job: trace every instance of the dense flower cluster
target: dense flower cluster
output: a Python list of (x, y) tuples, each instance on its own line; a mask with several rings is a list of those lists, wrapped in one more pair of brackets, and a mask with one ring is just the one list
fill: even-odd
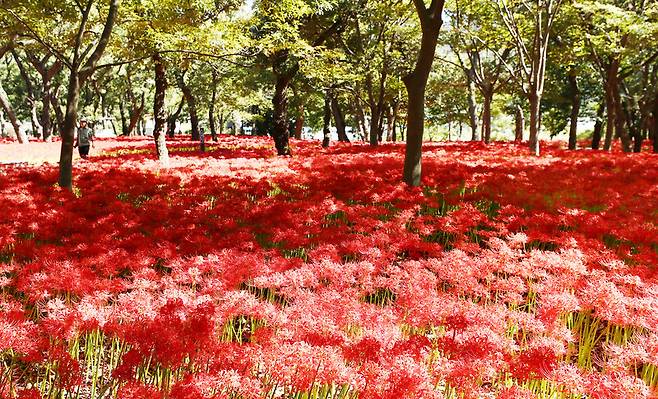
[(527, 157), (525, 148), (503, 144), (460, 143), (427, 145), (424, 156), (425, 188), (410, 189), (399, 183), (403, 146), (340, 145), (325, 150), (297, 141), (294, 158), (273, 157), (267, 139), (224, 137), (201, 155), (193, 143), (172, 142), (170, 168), (161, 168), (149, 143), (132, 140), (115, 144), (102, 155), (76, 164), (74, 192), (57, 188), (55, 167), (0, 167), (0, 388), (0, 398), (78, 397), (159, 398), (495, 398), (656, 398), (658, 379), (658, 156), (647, 154), (628, 155), (591, 152), (568, 153), (553, 145), (542, 158)]

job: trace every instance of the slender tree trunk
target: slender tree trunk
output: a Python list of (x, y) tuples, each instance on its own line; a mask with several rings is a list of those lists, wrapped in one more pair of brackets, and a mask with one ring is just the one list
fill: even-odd
[(183, 74), (177, 74), (178, 83), (180, 87), (186, 102), (190, 119), (191, 127), (191, 137), (192, 141), (199, 141), (200, 137), (199, 125), (199, 121), (197, 111), (196, 99), (190, 87), (186, 83)]
[(127, 136), (133, 136), (135, 131), (137, 131), (137, 135), (141, 134), (140, 128), (138, 125), (144, 111), (145, 105), (145, 95), (143, 92), (141, 96), (140, 104), (135, 107), (131, 109), (129, 123), (127, 131)]
[(363, 108), (362, 103), (359, 97), (358, 93), (360, 89), (359, 85), (357, 83), (356, 92), (354, 98), (354, 111), (355, 119), (357, 123), (357, 129), (362, 141), (365, 141), (368, 134), (368, 130), (366, 126), (365, 114)]
[(119, 103), (119, 108), (121, 121), (122, 133), (123, 136), (128, 136), (129, 134), (129, 126), (128, 119), (126, 115), (124, 102), (122, 101), (120, 102)]
[[(225, 116), (223, 111), (220, 112), (219, 121), (219, 127), (218, 125), (219, 130), (218, 131), (219, 135), (223, 135), (224, 134)], [(218, 141), (218, 139), (214, 137), (214, 141)]]
[(614, 98), (615, 110), (615, 128), (617, 136), (619, 137), (622, 145), (622, 150), (625, 152), (631, 152), (632, 148), (631, 140), (626, 126), (627, 125), (620, 92), (618, 70), (617, 66), (616, 72), (611, 78), (610, 82), (612, 94)]
[(31, 112), (31, 122), (33, 135), (37, 135), (39, 138), (43, 139), (43, 133), (41, 125), (39, 124), (39, 120), (37, 108), (37, 102), (34, 98), (29, 101), (30, 102)]
[(60, 89), (58, 87), (54, 92), (50, 99), (52, 108), (55, 114), (57, 127), (60, 137), (64, 127), (64, 118), (65, 120), (64, 114), (58, 100), (59, 94)]
[(337, 131), (338, 140), (342, 142), (350, 142), (346, 132), (346, 127), (345, 118), (341, 108), (340, 109), (340, 104), (336, 96), (332, 93), (330, 101), (331, 101), (331, 111), (333, 115)]
[(389, 142), (393, 142), (393, 125), (394, 127), (393, 112), (392, 107), (389, 103), (386, 107), (386, 133), (387, 139), (385, 139)]
[(208, 115), (209, 121), (209, 126), (211, 135), (211, 139), (215, 142), (218, 141), (216, 119), (214, 102), (209, 105)]
[(184, 96), (181, 100), (177, 109), (174, 113), (170, 114), (167, 120), (167, 134), (170, 138), (174, 138), (175, 136), (176, 124), (185, 103), (185, 99)]
[(2, 107), (14, 130), (15, 136), (18, 142), (22, 144), (28, 144), (29, 142), (27, 135), (22, 130), (18, 122), (16, 115), (12, 106), (10, 102), (7, 94), (2, 86), (0, 81), (0, 105)]
[(424, 133), (425, 113), (425, 91), (435, 52), (441, 22), (439, 18), (439, 24), (424, 29), (418, 61), (414, 70), (404, 78), (404, 83), (408, 93), (407, 130), (407, 140), (403, 173), (403, 179), (409, 186), (417, 186), (421, 185), (422, 163), (422, 145)]
[(485, 143), (489, 144), (491, 140), (491, 124), (492, 122), (491, 107), (493, 99), (493, 90), (483, 90), (483, 102), (482, 125), (482, 137)]
[(50, 111), (51, 105), (51, 91), (50, 82), (43, 81), (42, 90), (42, 111), (41, 116), (42, 134), (44, 141), (49, 142), (51, 139), (52, 123)]
[(392, 140), (393, 142), (397, 142), (397, 126), (400, 103), (400, 101), (399, 100), (395, 100), (395, 104), (393, 107), (393, 111), (392, 130), (393, 128), (392, 135)]
[(540, 119), (540, 110), (541, 98), (539, 94), (535, 90), (531, 90), (530, 94), (528, 95), (530, 107), (530, 131), (529, 146), (532, 154), (539, 156), (539, 141)]
[(166, 90), (168, 85), (166, 73), (166, 68), (161, 56), (157, 53), (153, 58), (155, 69), (155, 86), (154, 109), (154, 116), (155, 124), (153, 134), (157, 153), (159, 160), (162, 164), (167, 165), (169, 161), (169, 156), (166, 144), (166, 126), (167, 122), (165, 106)]
[(570, 150), (576, 150), (577, 146), (577, 137), (578, 119), (580, 111), (581, 101), (581, 93), (578, 84), (577, 76), (575, 72), (569, 73), (569, 82), (572, 95), (572, 108), (570, 118), (569, 143), (568, 145)]
[(516, 105), (515, 124), (515, 142), (520, 143), (523, 141), (523, 137), (525, 128), (525, 118), (523, 109), (520, 105)]
[[(474, 76), (475, 72), (471, 69), (467, 74), (468, 90), (468, 105), (469, 121), (472, 133), (471, 138), (472, 141), (480, 141), (480, 136), (478, 122), (477, 107), (476, 88)], [(490, 111), (489, 114), (490, 117)]]
[(658, 153), (658, 92), (657, 92), (654, 97), (653, 108), (652, 112), (653, 118), (653, 124), (652, 128), (653, 134), (653, 151), (654, 153)]
[(379, 144), (380, 124), (379, 125), (380, 118), (380, 109), (372, 103), (370, 107), (371, 111), (371, 117), (369, 135), (369, 142), (371, 146), (376, 146)]
[(218, 81), (217, 72), (213, 71), (212, 76), (212, 93), (211, 100), (209, 106), (209, 124), (211, 135), (212, 140), (216, 142), (217, 140), (216, 115), (215, 117), (215, 104), (217, 100), (217, 89)]
[(298, 116), (295, 122), (295, 129), (294, 133), (295, 137), (297, 140), (301, 140), (303, 135), (303, 131), (305, 120), (305, 107), (304, 103), (300, 98), (300, 103), (298, 109)]
[(330, 96), (331, 98), (330, 90), (327, 90), (325, 94), (325, 98), (323, 112), (323, 136), (322, 147), (326, 148), (329, 147), (331, 138), (330, 128), (331, 116), (331, 101)]
[(79, 74), (76, 70), (72, 70), (70, 75), (68, 87), (66, 110), (64, 119), (64, 123), (62, 131), (62, 141), (59, 165), (60, 167), (59, 180), (58, 180), (60, 187), (70, 190), (72, 190), (72, 168), (73, 148), (78, 115), (78, 107), (81, 87)]
[(41, 126), (39, 124), (37, 114), (37, 103), (33, 84), (23, 62), (18, 54), (14, 49), (11, 52), (19, 71), (25, 85), (27, 97), (27, 102), (30, 106), (30, 119), (33, 135), (37, 135), (43, 139), (43, 134), (41, 130)]
[(612, 142), (614, 135), (614, 130), (616, 125), (615, 121), (616, 117), (616, 108), (615, 101), (611, 86), (608, 79), (605, 84), (605, 99), (607, 112), (606, 121), (606, 132), (604, 142), (604, 151), (610, 151), (612, 147)]
[(272, 136), (275, 142), (276, 151), (279, 156), (290, 156), (291, 152), (289, 141), (288, 102), (288, 89), (293, 78), (299, 70), (299, 64), (295, 61), (291, 60), (288, 51), (279, 51), (274, 56), (272, 67), (276, 79), (275, 86), (275, 92), (272, 100), (273, 106), (273, 127)]
[(592, 149), (597, 150), (601, 147), (600, 146), (602, 136), (603, 120), (605, 109), (605, 100), (602, 100), (597, 110), (597, 116), (594, 128), (592, 139)]
[(291, 78), (285, 74), (278, 74), (276, 77), (275, 93), (273, 98), (274, 116), (274, 126), (272, 134), (277, 152), (278, 156), (287, 156), (291, 155), (289, 140), (288, 102), (287, 92), (288, 90)]

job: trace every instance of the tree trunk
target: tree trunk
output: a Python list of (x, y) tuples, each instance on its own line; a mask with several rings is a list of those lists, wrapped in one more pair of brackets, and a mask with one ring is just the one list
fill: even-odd
[(145, 93), (142, 93), (140, 103), (139, 105), (131, 109), (129, 123), (127, 131), (127, 136), (133, 136), (136, 129), (138, 135), (142, 134), (138, 125), (142, 116), (145, 106)]
[[(477, 107), (476, 88), (474, 75), (475, 73), (472, 69), (467, 73), (468, 89), (468, 105), (469, 121), (471, 129), (472, 134), (471, 139), (473, 141), (480, 141), (480, 136), (478, 122)], [(490, 104), (489, 106), (489, 119), (490, 117)], [(490, 118), (489, 123), (490, 125)], [(490, 133), (490, 127), (489, 130)]]
[(153, 134), (156, 147), (156, 152), (160, 161), (163, 165), (167, 165), (169, 161), (169, 156), (166, 144), (166, 125), (167, 121), (165, 107), (166, 90), (168, 85), (165, 65), (160, 55), (156, 53), (153, 58), (155, 69), (155, 86), (154, 109), (154, 116), (155, 124)]
[(58, 100), (59, 95), (59, 88), (57, 88), (53, 94), (50, 99), (52, 108), (53, 108), (55, 114), (58, 131), (60, 136), (61, 136), (64, 124), (64, 114)]
[(27, 97), (27, 102), (30, 106), (30, 119), (33, 135), (37, 135), (43, 139), (43, 133), (39, 124), (37, 114), (37, 103), (33, 84), (24, 64), (16, 51), (12, 50), (11, 52), (19, 71), (25, 85)]
[(400, 101), (396, 99), (395, 104), (392, 111), (393, 111), (392, 130), (393, 128), (392, 135), (392, 140), (393, 142), (397, 142), (397, 126), (400, 103)]
[(615, 110), (615, 128), (617, 136), (619, 137), (622, 145), (622, 150), (625, 152), (631, 152), (632, 148), (631, 140), (626, 126), (626, 120), (623, 108), (621, 97), (619, 84), (618, 67), (617, 67), (614, 74), (610, 78), (609, 83), (611, 87), (611, 91), (614, 98)]
[(525, 118), (523, 109), (520, 105), (516, 105), (515, 124), (515, 142), (520, 143), (523, 141), (523, 137), (525, 128)]
[(602, 138), (603, 118), (605, 110), (605, 100), (602, 100), (597, 110), (597, 116), (594, 128), (592, 139), (592, 149), (597, 150), (600, 148), (601, 138)]
[(128, 136), (129, 134), (129, 126), (128, 119), (125, 112), (125, 106), (123, 101), (119, 101), (119, 107), (121, 122), (122, 132), (122, 136)]
[(170, 114), (168, 118), (167, 119), (167, 134), (170, 138), (174, 138), (175, 136), (176, 123), (185, 103), (185, 99), (184, 96), (181, 100), (177, 109), (174, 113)]
[(209, 124), (211, 135), (212, 140), (216, 142), (218, 140), (217, 137), (216, 119), (215, 112), (215, 104), (217, 100), (217, 90), (218, 80), (217, 73), (213, 70), (212, 77), (212, 90), (211, 101), (210, 101), (208, 114), (209, 120)]
[(0, 82), (0, 105), (2, 107), (14, 130), (15, 136), (18, 142), (22, 144), (28, 144), (29, 142), (28, 138), (22, 130), (19, 125), (16, 115), (12, 106), (9, 100), (8, 96)]
[(428, 9), (423, 0), (414, 0), (414, 5), (420, 21), (422, 34), (420, 47), (415, 66), (411, 73), (403, 78), (408, 95), (407, 130), (407, 140), (403, 172), (403, 181), (410, 186), (417, 186), (421, 185), (422, 163), (422, 145), (424, 133), (425, 113), (425, 92), (435, 55), (438, 37), (442, 22), (441, 16), (443, 11), (444, 0), (433, 0)]
[(62, 141), (59, 165), (60, 167), (58, 180), (60, 187), (70, 190), (72, 190), (72, 168), (73, 148), (78, 115), (78, 106), (80, 94), (80, 78), (77, 71), (71, 71), (68, 87), (66, 110), (64, 118), (64, 123), (62, 131)]
[(47, 142), (51, 140), (52, 123), (50, 111), (51, 105), (50, 106), (52, 96), (51, 91), (50, 82), (45, 82), (44, 80), (42, 90), (42, 109), (41, 118), (42, 132), (43, 140)]
[(346, 127), (345, 118), (340, 106), (339, 102), (336, 96), (332, 93), (330, 101), (331, 101), (331, 111), (333, 115), (337, 131), (338, 140), (342, 142), (350, 142), (346, 132)]
[(392, 142), (393, 140), (393, 125), (394, 127), (393, 112), (392, 107), (389, 103), (386, 107), (386, 137), (387, 135), (386, 141), (388, 142)]
[(380, 126), (380, 109), (375, 105), (370, 105), (371, 112), (371, 116), (369, 134), (369, 142), (371, 146), (376, 146), (379, 144)]
[(196, 99), (190, 87), (186, 83), (184, 79), (184, 74), (177, 74), (178, 83), (187, 104), (188, 112), (190, 118), (191, 128), (191, 141), (199, 141), (200, 137), (199, 125), (199, 121), (197, 112)]
[(654, 153), (658, 153), (658, 93), (656, 93), (654, 97), (653, 110), (652, 109), (653, 121), (652, 131), (653, 133), (653, 151)]
[(358, 94), (355, 98), (355, 117), (357, 124), (358, 131), (362, 141), (365, 141), (368, 134), (368, 130), (366, 124), (365, 114), (360, 100), (358, 100)]
[(489, 144), (491, 140), (491, 125), (492, 121), (491, 110), (491, 106), (493, 99), (493, 90), (483, 90), (483, 103), (482, 126), (482, 137), (485, 143)]
[(328, 89), (325, 94), (325, 98), (323, 112), (323, 136), (322, 147), (326, 148), (329, 147), (331, 138), (330, 128), (331, 116), (331, 98), (330, 100), (331, 95)]
[(274, 125), (272, 134), (277, 152), (278, 156), (287, 156), (291, 155), (289, 143), (288, 101), (287, 93), (291, 79), (287, 74), (280, 73), (276, 75), (275, 93), (273, 99), (274, 117)]
[(569, 81), (572, 97), (572, 107), (571, 111), (570, 120), (569, 141), (568, 146), (569, 150), (576, 150), (577, 146), (577, 137), (578, 119), (580, 111), (581, 101), (581, 93), (578, 84), (577, 76), (575, 72), (569, 73)]
[(540, 114), (540, 107), (541, 99), (540, 94), (533, 90), (528, 96), (530, 107), (530, 128), (529, 147), (532, 154), (539, 156), (540, 152), (539, 145)]
[(303, 135), (303, 131), (305, 120), (305, 106), (303, 101), (299, 103), (298, 112), (298, 116), (295, 122), (295, 129), (294, 133), (295, 137), (297, 140), (301, 140)]
[(607, 112), (606, 121), (606, 132), (604, 142), (604, 151), (610, 151), (612, 147), (612, 142), (614, 135), (615, 124), (616, 114), (616, 109), (615, 100), (613, 95), (611, 86), (608, 79), (605, 83), (605, 100)]

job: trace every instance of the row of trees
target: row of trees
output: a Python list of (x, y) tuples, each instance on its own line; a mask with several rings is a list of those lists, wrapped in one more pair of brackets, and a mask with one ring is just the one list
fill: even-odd
[(575, 3), (558, 0), (291, 0), (194, 0), (183, 3), (175, 0), (5, 0), (0, 7), (1, 40), (0, 55), (6, 66), (0, 86), (0, 103), (20, 142), (28, 141), (17, 120), (21, 117), (31, 120), (32, 130), (46, 140), (55, 132), (62, 137), (59, 185), (71, 188), (71, 163), (75, 127), (81, 108), (99, 118), (120, 121), (123, 135), (139, 130), (147, 113), (153, 116), (157, 152), (163, 163), (169, 160), (165, 140), (185, 108), (194, 138), (198, 138), (200, 119), (206, 119), (212, 135), (222, 132), (230, 116), (235, 127), (237, 115), (260, 118), (261, 130), (273, 136), (278, 155), (290, 155), (289, 134), (300, 136), (305, 124), (323, 128), (327, 146), (332, 119), (340, 140), (348, 141), (347, 126), (373, 145), (387, 139), (407, 141), (404, 180), (411, 185), (420, 185), (422, 140), (427, 123), (468, 125), (471, 139), (490, 142), (496, 114), (514, 115), (517, 141), (522, 139), (527, 114), (530, 150), (538, 155), (541, 126), (552, 136), (568, 130), (570, 149), (577, 148), (579, 118), (588, 117), (597, 122), (590, 133), (592, 148), (610, 149), (616, 137), (625, 151), (641, 151), (645, 139), (652, 139), (654, 151), (658, 151), (658, 52), (652, 44), (658, 37), (658, 5), (647, 0), (587, 0)]

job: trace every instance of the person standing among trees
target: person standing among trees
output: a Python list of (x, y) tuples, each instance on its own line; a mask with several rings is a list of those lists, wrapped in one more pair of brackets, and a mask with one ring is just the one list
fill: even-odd
[(77, 136), (75, 146), (78, 147), (81, 158), (85, 159), (89, 156), (90, 147), (93, 146), (93, 139), (94, 135), (92, 130), (88, 127), (87, 122), (84, 118), (80, 122), (79, 128), (77, 130)]

